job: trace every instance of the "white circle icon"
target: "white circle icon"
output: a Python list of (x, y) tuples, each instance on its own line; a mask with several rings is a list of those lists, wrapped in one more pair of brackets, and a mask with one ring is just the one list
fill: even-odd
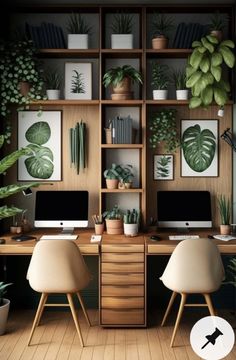
[(193, 349), (196, 354), (200, 357), (205, 360), (219, 360), (223, 358), (228, 355), (231, 351), (234, 345), (235, 339), (235, 335), (232, 326), (224, 319), (220, 317), (216, 316), (208, 316), (203, 318), (196, 322), (191, 331), (190, 336), (190, 342)]

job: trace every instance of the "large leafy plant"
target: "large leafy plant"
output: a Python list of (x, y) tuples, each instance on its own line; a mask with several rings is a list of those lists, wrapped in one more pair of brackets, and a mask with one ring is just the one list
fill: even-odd
[(106, 88), (110, 85), (115, 86), (120, 83), (127, 77), (131, 79), (131, 81), (135, 82), (139, 82), (142, 84), (143, 82), (141, 73), (134, 68), (130, 65), (125, 65), (121, 67), (119, 65), (118, 67), (109, 69), (104, 75), (103, 78), (103, 84)]
[(222, 78), (223, 65), (233, 69), (235, 62), (235, 56), (231, 49), (235, 46), (232, 40), (225, 40), (219, 43), (218, 39), (214, 36), (208, 35), (200, 40), (202, 41), (194, 41), (192, 45), (194, 49), (188, 60), (188, 64), (186, 70), (187, 81), (186, 86), (191, 89), (192, 97), (189, 104), (189, 108), (196, 108), (200, 106), (206, 107), (211, 104), (214, 100), (219, 106), (223, 107), (229, 98), (230, 90), (230, 83)]

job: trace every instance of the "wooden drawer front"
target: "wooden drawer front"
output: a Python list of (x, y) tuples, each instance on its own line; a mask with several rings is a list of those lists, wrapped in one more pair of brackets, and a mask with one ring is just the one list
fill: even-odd
[(144, 262), (144, 253), (129, 253), (125, 254), (113, 253), (102, 253), (102, 262), (123, 262), (127, 263), (138, 262)]
[(105, 286), (101, 286), (101, 296), (144, 296), (144, 286), (140, 285), (130, 285), (132, 286), (126, 285), (127, 286), (103, 285)]
[(134, 273), (143, 273), (144, 271), (144, 264), (143, 262), (139, 263), (115, 263), (103, 262), (101, 265), (101, 270), (104, 274), (104, 272), (121, 273), (133, 272)]
[(107, 245), (105, 244), (101, 246), (101, 249), (102, 253), (105, 252), (112, 252), (125, 253), (140, 252), (144, 252), (144, 245), (133, 244), (121, 245)]
[(138, 309), (130, 310), (120, 310), (102, 309), (101, 312), (101, 324), (104, 325), (140, 325), (144, 324), (144, 310)]
[(134, 274), (117, 274), (103, 273), (101, 277), (101, 285), (107, 285), (105, 284), (112, 285), (125, 285), (140, 284), (144, 284), (144, 274), (138, 274), (140, 273)]
[(102, 297), (101, 302), (101, 306), (102, 308), (121, 309), (131, 309), (144, 308), (144, 297)]

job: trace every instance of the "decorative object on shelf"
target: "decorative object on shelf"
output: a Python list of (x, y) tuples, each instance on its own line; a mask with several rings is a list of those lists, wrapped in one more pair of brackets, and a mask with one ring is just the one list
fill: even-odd
[(46, 88), (46, 92), (48, 100), (56, 100), (60, 99), (60, 90), (62, 83), (62, 77), (60, 73), (57, 69), (47, 68), (44, 74), (44, 79)]
[(230, 221), (231, 213), (231, 209), (230, 200), (224, 195), (220, 195), (218, 198), (218, 205), (220, 212), (221, 223), (220, 226), (220, 234), (223, 235), (229, 235), (231, 231)]
[(69, 15), (69, 19), (67, 24), (68, 38), (68, 49), (88, 49), (89, 45), (89, 34), (91, 34), (92, 26), (88, 25), (85, 18), (82, 14), (78, 13), (72, 13)]
[(164, 154), (160, 155), (154, 155), (154, 161), (153, 165), (154, 175), (154, 180), (173, 180), (174, 178), (174, 173), (173, 169), (174, 169), (173, 159), (173, 155), (167, 154)]
[(153, 15), (152, 28), (152, 37), (153, 35), (152, 42), (152, 48), (155, 49), (163, 49), (168, 48), (168, 40), (169, 42), (168, 36), (169, 32), (174, 28), (173, 22), (173, 18), (165, 14), (161, 13), (154, 13)]
[[(0, 60), (0, 74), (1, 92), (0, 96), (1, 102), (1, 108), (0, 113), (2, 117), (6, 118), (10, 113), (10, 107), (15, 104), (16, 104), (18, 108), (26, 108), (31, 102), (47, 98), (43, 94), (43, 87), (42, 70), (40, 67), (41, 63), (37, 57), (37, 50), (34, 46), (31, 40), (17, 40), (3, 43)], [(23, 88), (24, 88), (23, 93), (21, 93), (22, 87), (22, 82), (24, 83)]]
[(234, 151), (236, 151), (236, 139), (235, 141), (233, 133), (230, 130), (230, 128), (228, 128), (221, 134), (221, 138), (225, 141), (231, 146)]
[(113, 18), (111, 26), (112, 31), (111, 38), (111, 48), (114, 49), (133, 49), (133, 36), (132, 32), (133, 22), (133, 15), (126, 13), (121, 12), (113, 15)]
[(117, 116), (111, 120), (111, 124), (112, 143), (115, 144), (130, 144), (135, 142), (135, 130), (137, 129), (133, 129), (132, 124), (133, 121), (129, 114), (127, 117), (124, 117), (119, 115)]
[(218, 40), (219, 42), (222, 41), (223, 35), (223, 31), (226, 27), (228, 23), (228, 19), (229, 20), (227, 16), (222, 14), (218, 11), (217, 11), (211, 15), (210, 18), (210, 22), (208, 25), (210, 33), (210, 35), (215, 36)]
[(92, 216), (95, 228), (95, 234), (98, 235), (102, 235), (104, 231), (104, 220), (102, 216), (103, 215), (94, 215)]
[(205, 108), (212, 104), (214, 100), (220, 107), (224, 107), (225, 103), (228, 101), (230, 92), (230, 86), (229, 82), (224, 80), (222, 76), (225, 65), (229, 68), (233, 68), (235, 63), (235, 56), (231, 49), (235, 46), (233, 41), (230, 40), (226, 40), (219, 43), (218, 39), (214, 36), (208, 35), (200, 40), (202, 41), (194, 41), (192, 45), (194, 49), (188, 60), (188, 64), (186, 70), (187, 81), (186, 86), (191, 89), (192, 98), (190, 99), (189, 108), (192, 109), (201, 106)]
[(131, 91), (131, 82), (138, 82), (142, 84), (143, 82), (142, 78), (142, 74), (130, 65), (125, 65), (121, 67), (120, 66), (110, 69), (104, 74), (103, 79), (103, 84), (106, 88), (111, 85), (112, 87), (112, 92), (111, 96), (112, 100), (128, 100), (133, 99), (133, 91)]
[(7, 291), (6, 288), (11, 285), (12, 285), (12, 283), (8, 283), (0, 282), (0, 335), (2, 335), (5, 333), (8, 316), (10, 305), (10, 300), (4, 297)]
[(195, 41), (200, 40), (201, 38), (207, 34), (207, 29), (206, 25), (203, 25), (195, 22), (193, 23), (188, 23), (182, 22), (178, 24), (175, 35), (172, 47), (177, 49), (181, 48), (183, 49), (187, 49), (191, 48), (192, 42)]
[(79, 174), (81, 170), (82, 172), (87, 166), (86, 162), (87, 156), (87, 130), (86, 125), (82, 120), (76, 124), (75, 128), (70, 128), (69, 131), (70, 153), (70, 165), (75, 167), (78, 175)]
[(218, 177), (218, 120), (182, 120), (181, 123), (181, 171), (181, 176), (186, 177)]
[(150, 132), (149, 137), (150, 135), (149, 141), (151, 148), (155, 149), (159, 143), (164, 142), (165, 148), (166, 153), (174, 153), (179, 145), (179, 137), (177, 129), (176, 118), (176, 109), (168, 109), (163, 109), (157, 112), (152, 113), (150, 120), (149, 128)]
[(92, 100), (92, 63), (81, 63), (77, 62), (75, 63), (71, 62), (67, 62), (65, 65), (65, 99), (80, 100)]
[(116, 235), (124, 234), (123, 233), (123, 214), (118, 205), (115, 205), (112, 209), (112, 210), (105, 211), (102, 215), (105, 219), (106, 223), (107, 234)]
[(108, 189), (114, 189), (118, 188), (121, 189), (126, 189), (132, 187), (132, 179), (134, 176), (132, 171), (133, 167), (133, 166), (129, 164), (124, 166), (122, 165), (113, 163), (111, 167), (111, 168), (105, 170), (103, 174), (106, 180), (106, 184)]
[(166, 100), (168, 96), (168, 86), (170, 82), (169, 67), (165, 64), (161, 64), (157, 62), (152, 62), (152, 80), (151, 84), (153, 88), (153, 99), (156, 100)]
[(19, 159), (18, 164), (18, 181), (28, 181), (34, 179), (57, 181), (61, 181), (61, 141), (60, 143), (61, 135), (61, 111), (43, 111), (39, 120), (37, 115), (37, 111), (18, 111), (18, 148), (26, 147), (29, 151), (29, 154)]
[(106, 185), (108, 189), (116, 189), (118, 188), (119, 178), (119, 172), (116, 170), (119, 169), (119, 165), (118, 165), (114, 163), (110, 166), (112, 167), (107, 169), (103, 172), (103, 174), (106, 180)]
[(187, 100), (188, 98), (188, 90), (186, 87), (186, 74), (185, 70), (173, 70), (172, 75), (174, 84), (176, 91), (176, 99), (179, 100)]
[(37, 26), (31, 25), (27, 23), (25, 24), (26, 36), (33, 41), (35, 47), (39, 49), (51, 49), (56, 48), (61, 49), (66, 48), (66, 44), (63, 31), (61, 27), (57, 26), (52, 23), (42, 22), (40, 26)]
[(139, 227), (140, 219), (140, 211), (135, 209), (131, 210), (133, 211), (127, 210), (123, 216), (124, 226), (124, 234), (127, 236), (132, 236), (130, 237), (137, 236)]

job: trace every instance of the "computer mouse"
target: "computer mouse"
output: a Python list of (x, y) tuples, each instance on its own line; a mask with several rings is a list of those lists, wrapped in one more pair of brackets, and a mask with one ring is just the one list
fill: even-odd
[(6, 240), (3, 238), (0, 239), (0, 244), (5, 244)]
[(152, 240), (159, 241), (161, 240), (160, 236), (156, 235), (154, 235), (150, 236), (151, 241)]

